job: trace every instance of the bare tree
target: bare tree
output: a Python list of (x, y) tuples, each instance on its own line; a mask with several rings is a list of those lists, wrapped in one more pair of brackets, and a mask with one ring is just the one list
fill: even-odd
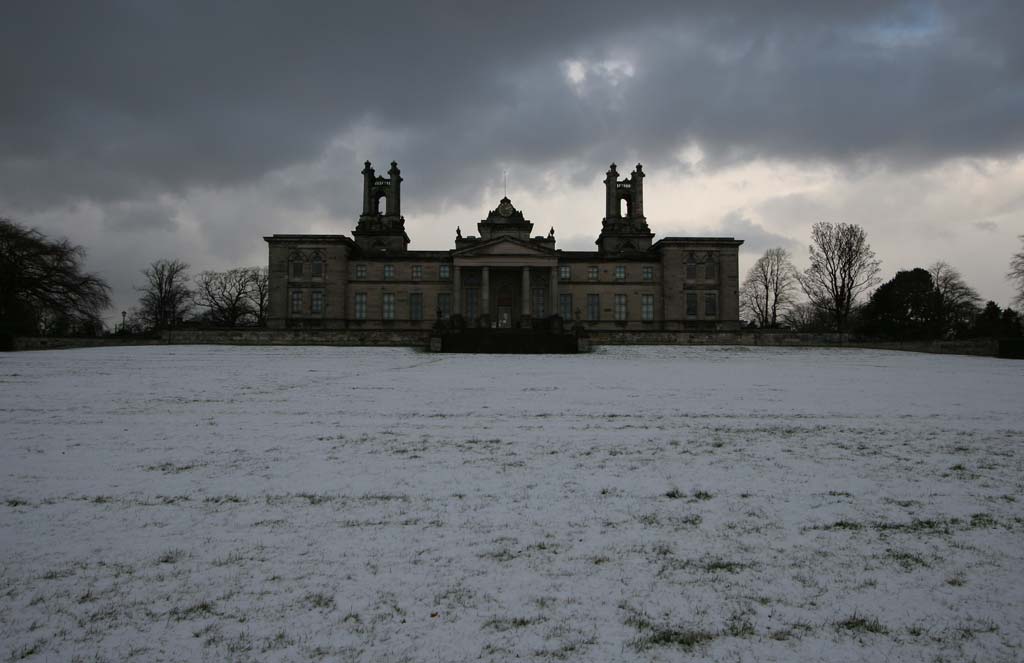
[(981, 299), (977, 292), (965, 282), (959, 271), (943, 261), (939, 261), (930, 266), (928, 270), (931, 276), (935, 290), (938, 295), (936, 322), (941, 334), (946, 335), (967, 329), (980, 309)]
[(265, 325), (269, 301), (269, 276), (267, 267), (252, 267), (247, 270), (250, 274), (249, 299), (254, 313), (256, 317), (256, 324), (261, 326)]
[[(1007, 275), (1009, 279), (1013, 282), (1016, 292), (1013, 301), (1013, 303), (1024, 308), (1024, 247), (1022, 250), (1014, 254), (1011, 260), (1010, 269)], [(1017, 237), (1024, 243), (1024, 234)]]
[(101, 312), (110, 306), (110, 288), (104, 280), (93, 274), (83, 273), (84, 248), (70, 243), (67, 239), (51, 240), (37, 230), (24, 227), (8, 219), (0, 218), (0, 333), (27, 334), (43, 332), (64, 333), (97, 330), (102, 327)]
[(192, 309), (192, 293), (188, 286), (188, 263), (175, 259), (161, 259), (152, 263), (142, 271), (147, 283), (136, 289), (142, 293), (139, 304), (139, 315), (149, 328), (163, 328), (171, 325), (185, 317)]
[(795, 268), (791, 262), (789, 253), (784, 248), (773, 248), (767, 250), (748, 271), (740, 292), (741, 304), (746, 311), (753, 316), (761, 328), (776, 328), (782, 316), (795, 302), (795, 297), (798, 286)]
[(242, 323), (254, 313), (251, 301), (252, 273), (250, 269), (236, 268), (224, 272), (206, 271), (200, 273), (195, 279), (195, 289), (193, 293), (193, 300), (197, 305), (206, 309), (207, 318), (215, 324), (226, 326), (235, 326)]
[(851, 310), (860, 295), (879, 282), (879, 262), (866, 240), (866, 232), (857, 224), (818, 222), (812, 228), (812, 243), (809, 247), (810, 265), (798, 278), (801, 287), (814, 307), (828, 316), (837, 331), (845, 331)]
[(794, 330), (804, 332), (819, 332), (827, 330), (829, 325), (829, 320), (825, 319), (821, 311), (816, 308), (809, 302), (801, 302), (793, 305), (784, 313), (782, 320), (784, 325)]

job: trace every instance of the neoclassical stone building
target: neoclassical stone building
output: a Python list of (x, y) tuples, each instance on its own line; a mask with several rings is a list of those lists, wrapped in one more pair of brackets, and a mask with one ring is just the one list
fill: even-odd
[(369, 161), (365, 163), (362, 212), (352, 235), (275, 235), (264, 238), (269, 246), (270, 300), (269, 327), (292, 328), (427, 330), (438, 320), (460, 316), (467, 326), (514, 328), (529, 325), (531, 320), (559, 315), (567, 325), (576, 321), (593, 330), (690, 330), (733, 329), (738, 327), (738, 249), (743, 240), (723, 237), (667, 237), (654, 242), (643, 209), (643, 170), (639, 163), (629, 177), (621, 179), (613, 163), (604, 182), (606, 209), (595, 251), (557, 250), (554, 229), (545, 235), (533, 235), (533, 226), (506, 196), (477, 226), (478, 236), (464, 236), (457, 230), (453, 249), (437, 251), (410, 250), (401, 209), (401, 174), (395, 161), (385, 177), (376, 175)]

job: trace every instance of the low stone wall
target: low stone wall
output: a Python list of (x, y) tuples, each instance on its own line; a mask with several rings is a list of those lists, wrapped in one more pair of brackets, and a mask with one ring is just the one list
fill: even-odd
[(344, 346), (403, 346), (428, 347), (430, 331), (398, 330), (324, 330), (302, 329), (278, 330), (241, 328), (239, 329), (182, 329), (168, 330), (161, 333), (163, 342), (169, 344), (216, 344), (239, 345), (321, 345)]
[[(148, 338), (113, 336), (91, 338), (19, 337), (14, 339), (13, 349), (17, 351), (135, 345), (198, 344), (240, 345), (304, 345), (429, 347), (431, 332), (412, 330), (278, 330), (240, 328), (236, 329), (179, 329), (162, 332), (159, 338)], [(999, 356), (999, 343), (992, 339), (952, 341), (889, 342), (852, 339), (846, 334), (827, 333), (817, 334), (767, 330), (697, 331), (618, 331), (591, 331), (580, 347), (602, 345), (724, 345), (814, 347), (854, 347), (962, 355)], [(1006, 351), (1002, 356), (1020, 356)]]
[(750, 330), (736, 330), (732, 331), (594, 331), (589, 333), (589, 338), (592, 345), (736, 345), (759, 346), (840, 346), (849, 344), (848, 334), (829, 333), (817, 334), (789, 332)]

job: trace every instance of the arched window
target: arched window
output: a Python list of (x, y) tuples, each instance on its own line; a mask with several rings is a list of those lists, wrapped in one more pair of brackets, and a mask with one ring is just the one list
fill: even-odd
[(289, 271), (292, 278), (301, 278), (304, 273), (304, 260), (302, 254), (294, 251), (289, 258)]
[(625, 218), (630, 218), (629, 199), (625, 197), (621, 197), (619, 201), (619, 207), (620, 217)]
[(386, 203), (387, 197), (385, 193), (381, 193), (377, 195), (375, 202), (375, 213), (378, 215), (382, 215), (386, 213)]
[(717, 271), (718, 264), (717, 257), (714, 253), (709, 253), (706, 258), (705, 263), (705, 279), (709, 281), (715, 281), (718, 277), (718, 269)]

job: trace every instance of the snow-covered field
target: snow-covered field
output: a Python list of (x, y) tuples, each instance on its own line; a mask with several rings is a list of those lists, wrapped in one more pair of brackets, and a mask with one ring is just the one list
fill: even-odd
[(355, 660), (378, 661), (545, 660), (1010, 661), (1024, 658), (1024, 362), (864, 350), (735, 348), (606, 348), (589, 355), (558, 357), (431, 355), (407, 349), (332, 348), (137, 347), (0, 354), (0, 660)]

